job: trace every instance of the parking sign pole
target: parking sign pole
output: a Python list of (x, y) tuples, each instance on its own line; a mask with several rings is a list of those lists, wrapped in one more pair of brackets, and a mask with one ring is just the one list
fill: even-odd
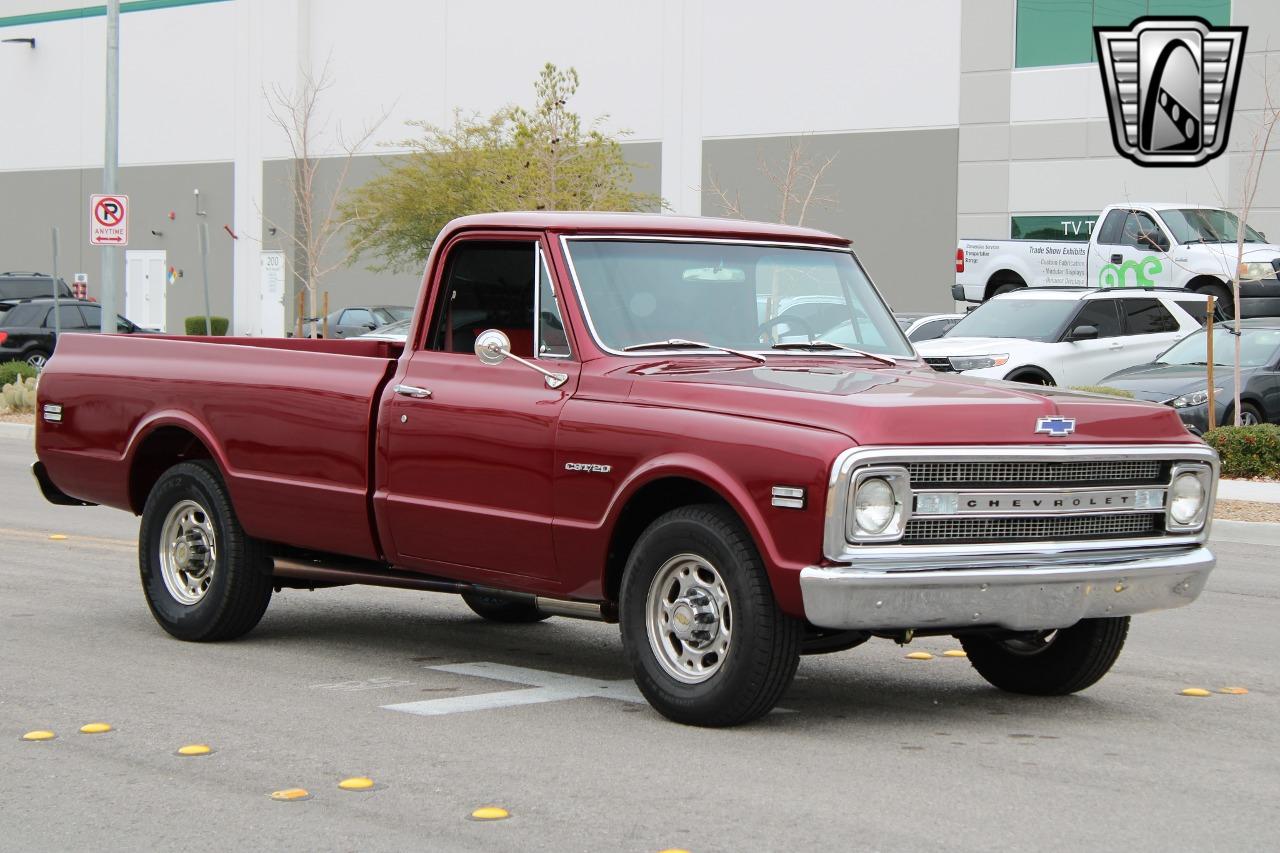
[[(106, 52), (105, 135), (103, 181), (103, 194), (115, 195), (118, 189), (119, 75), (119, 0), (107, 0)], [(118, 281), (117, 271), (120, 263), (120, 248), (114, 244), (102, 247), (102, 301), (101, 332), (105, 334), (117, 333), (116, 325)]]
[(57, 266), (59, 243), (59, 233), (57, 225), (51, 228), (52, 236), (52, 266), (51, 281), (54, 309), (55, 346), (60, 334), (60, 296), (58, 286), (58, 279)]

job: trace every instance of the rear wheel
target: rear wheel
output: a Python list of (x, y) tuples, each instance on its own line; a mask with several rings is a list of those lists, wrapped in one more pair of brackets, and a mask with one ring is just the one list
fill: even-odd
[(959, 637), (973, 667), (992, 685), (1009, 692), (1043, 696), (1064, 695), (1080, 691), (1094, 684), (1109, 671), (1123, 647), (1129, 625), (1129, 617), (1082, 620), (1072, 627), (1050, 631), (1020, 633), (997, 637), (974, 635)]
[(162, 475), (148, 497), (143, 513), (139, 538), (139, 562), (142, 583), (148, 606), (159, 625), (179, 640), (210, 641), (231, 639), (249, 632), (260, 620), (272, 595), (272, 560), (263, 545), (245, 534), (235, 514), (226, 488), (215, 466), (206, 460), (176, 464)]
[(1208, 296), (1213, 296), (1215, 301), (1216, 315), (1225, 320), (1232, 320), (1235, 316), (1235, 305), (1231, 290), (1223, 284), (1210, 284), (1198, 288), (1198, 292)]
[(38, 370), (42, 370), (45, 366), (50, 356), (50, 354), (42, 350), (32, 350), (27, 355), (25, 359), (26, 363)]
[(504, 623), (530, 623), (542, 621), (549, 618), (549, 614), (541, 612), (532, 602), (475, 592), (461, 593), (462, 599), (476, 614), (487, 620)]
[(643, 533), (630, 553), (622, 581), (620, 608), (621, 637), (639, 688), (656, 710), (678, 723), (717, 727), (736, 725), (755, 719), (771, 710), (793, 680), (798, 663), (804, 623), (785, 615), (775, 601), (762, 560), (746, 530), (733, 512), (719, 504), (681, 507), (660, 516)]

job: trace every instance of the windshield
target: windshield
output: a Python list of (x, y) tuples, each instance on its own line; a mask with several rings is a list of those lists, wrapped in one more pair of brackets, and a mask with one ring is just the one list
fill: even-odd
[[(806, 355), (813, 351), (802, 349), (772, 351), (774, 344), (825, 340), (880, 354), (910, 358), (914, 355), (889, 311), (849, 252), (761, 245), (573, 238), (566, 240), (572, 265), (594, 333), (605, 347), (617, 353), (630, 346), (678, 339), (748, 351), (765, 351)], [(842, 351), (831, 349), (822, 351), (823, 356), (846, 356)]]
[[(1203, 242), (1217, 243), (1222, 242), (1234, 243), (1237, 239), (1237, 230), (1238, 218), (1231, 212), (1218, 209), (1199, 209), (1194, 208), (1158, 211), (1160, 215), (1177, 241), (1184, 244)], [(1245, 232), (1245, 242), (1260, 243), (1265, 242), (1264, 237), (1246, 224), (1244, 228)]]
[[(1280, 329), (1243, 329), (1241, 336), (1241, 367), (1257, 367), (1271, 364), (1280, 353)], [(1206, 331), (1202, 329), (1181, 340), (1156, 359), (1156, 363), (1174, 365), (1207, 365)], [(1214, 329), (1214, 365), (1234, 365), (1234, 337), (1228, 328), (1218, 327)]]
[(942, 338), (973, 337), (1013, 338), (1055, 342), (1079, 303), (1075, 300), (1001, 298), (986, 302), (968, 314), (946, 333)]

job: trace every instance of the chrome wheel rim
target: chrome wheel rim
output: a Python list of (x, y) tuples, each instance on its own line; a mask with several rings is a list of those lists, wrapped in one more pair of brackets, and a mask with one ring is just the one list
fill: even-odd
[(38, 370), (42, 370), (46, 364), (47, 358), (41, 354), (34, 354), (25, 359), (28, 365), (37, 369)]
[(184, 606), (196, 605), (205, 596), (216, 571), (217, 559), (216, 534), (210, 514), (197, 501), (181, 500), (172, 507), (162, 524), (159, 548), (161, 574), (166, 588), (173, 599)]
[(697, 684), (712, 678), (723, 665), (732, 648), (732, 609), (727, 586), (717, 569), (701, 556), (685, 553), (670, 558), (657, 571), (649, 587), (646, 602), (646, 631), (652, 652), (665, 672), (682, 683)]
[(1250, 411), (1241, 411), (1241, 425), (1246, 426), (1257, 425), (1259, 422), (1256, 416)]

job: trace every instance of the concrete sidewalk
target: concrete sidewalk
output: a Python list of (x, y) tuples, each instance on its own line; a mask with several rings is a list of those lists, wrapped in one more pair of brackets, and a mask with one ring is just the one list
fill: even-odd
[(1224, 500), (1252, 501), (1274, 503), (1280, 503), (1280, 482), (1268, 482), (1244, 480), (1223, 479), (1219, 481), (1218, 498)]
[(30, 424), (14, 423), (5, 422), (0, 424), (0, 438), (6, 438), (34, 440), (34, 426)]

